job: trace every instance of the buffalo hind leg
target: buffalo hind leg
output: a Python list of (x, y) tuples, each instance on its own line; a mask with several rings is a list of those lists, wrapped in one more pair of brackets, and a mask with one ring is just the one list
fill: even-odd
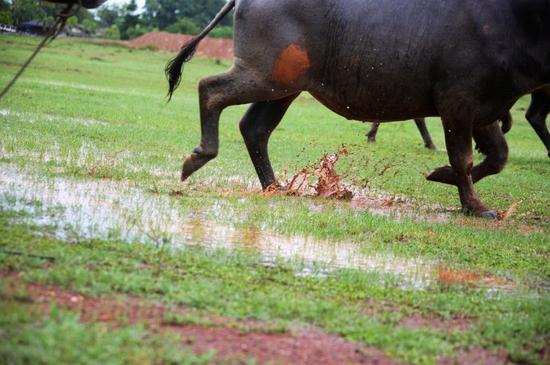
[(235, 66), (228, 72), (223, 74), (202, 79), (199, 84), (200, 113), (201, 125), (201, 142), (185, 160), (182, 169), (181, 180), (184, 181), (208, 162), (217, 156), (219, 147), (219, 121), (221, 113), (227, 106), (247, 104), (263, 100), (271, 100), (281, 98), (290, 93), (286, 91), (275, 91), (272, 85), (256, 76), (253, 72), (249, 72), (243, 67)]
[[(436, 149), (436, 147), (432, 140), (426, 125), (424, 118), (419, 118), (414, 120), (419, 131), (423, 139), (425, 147), (429, 149)], [(380, 123), (372, 123), (371, 128), (367, 134), (368, 142), (376, 142), (376, 136), (378, 132), (379, 126), (380, 128)]]
[(542, 91), (535, 91), (532, 95), (532, 99), (530, 105), (526, 114), (526, 118), (544, 144), (550, 158), (550, 134), (546, 125), (546, 118), (550, 111), (550, 95), (547, 95), (544, 90)]
[(422, 137), (424, 142), (424, 146), (429, 149), (435, 150), (436, 148), (435, 144), (433, 142), (429, 132), (426, 125), (425, 120), (424, 118), (416, 118), (418, 119), (414, 119), (416, 125)]
[(372, 123), (372, 124), (371, 128), (367, 134), (368, 140), (368, 142), (372, 142), (370, 143), (376, 142), (376, 137), (378, 130), (380, 126), (380, 123)]
[(240, 123), (240, 130), (257, 174), (264, 190), (277, 183), (269, 158), (268, 151), (268, 144), (271, 134), (278, 125), (291, 104), (300, 93), (297, 93), (278, 100), (259, 102), (252, 104), (243, 118)]
[[(474, 129), (473, 134), (474, 139), (477, 145), (478, 150), (487, 157), (479, 164), (473, 167), (471, 175), (474, 184), (488, 176), (497, 174), (502, 171), (508, 159), (508, 146), (501, 128), (498, 121), (487, 126), (479, 127)], [(457, 177), (453, 168), (449, 166), (445, 166), (434, 170), (428, 177), (429, 180), (457, 186)]]
[(460, 199), (464, 212), (482, 217), (496, 219), (496, 212), (487, 208), (480, 200), (474, 189), (472, 175), (473, 163), (472, 148), (473, 118), (459, 120), (457, 117), (452, 116), (450, 117), (443, 117), (443, 123), (445, 130), (445, 139), (450, 163), (452, 167), (444, 167), (437, 169), (428, 176), (428, 180), (448, 183), (449, 177), (454, 177), (454, 183), (458, 187)]

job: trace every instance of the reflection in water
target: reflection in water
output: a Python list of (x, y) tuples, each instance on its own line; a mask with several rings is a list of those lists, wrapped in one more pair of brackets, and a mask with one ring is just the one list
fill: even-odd
[(351, 202), (351, 207), (360, 211), (367, 211), (371, 214), (390, 218), (398, 221), (409, 220), (417, 222), (440, 223), (445, 223), (449, 221), (451, 217), (451, 211), (436, 205), (428, 206), (419, 206), (406, 200), (392, 198), (381, 193), (376, 196), (366, 196), (362, 191), (355, 194)]
[[(101, 180), (86, 181), (61, 178), (49, 179), (45, 177), (23, 173), (13, 166), (0, 164), (0, 208), (28, 213), (27, 223), (52, 226), (57, 237), (64, 240), (77, 241), (84, 238), (111, 239), (120, 239), (132, 242), (167, 244), (174, 247), (193, 246), (249, 250), (261, 254), (266, 265), (276, 265), (278, 260), (297, 260), (303, 263), (303, 268), (296, 274), (323, 276), (338, 268), (347, 268), (395, 275), (399, 284), (411, 288), (424, 288), (437, 278), (437, 270), (422, 259), (401, 258), (390, 254), (364, 254), (359, 244), (348, 242), (331, 242), (300, 236), (284, 236), (255, 229), (238, 229), (233, 226), (206, 220), (183, 207), (179, 201), (170, 197), (145, 193), (124, 183)], [(222, 218), (218, 213), (212, 215)]]

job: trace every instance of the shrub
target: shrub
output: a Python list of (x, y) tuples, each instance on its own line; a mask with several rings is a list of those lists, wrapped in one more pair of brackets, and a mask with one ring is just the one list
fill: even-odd
[(199, 27), (191, 20), (187, 18), (180, 18), (177, 22), (173, 24), (166, 29), (169, 32), (174, 33), (178, 33), (191, 35), (195, 35), (199, 33), (201, 31)]
[(214, 29), (209, 35), (209, 36), (213, 38), (217, 38), (232, 39), (233, 37), (233, 28), (230, 26), (222, 26)]
[(102, 38), (106, 39), (115, 40), (120, 40), (120, 32), (117, 26), (115, 25), (112, 26), (108, 28), (105, 28), (102, 34)]

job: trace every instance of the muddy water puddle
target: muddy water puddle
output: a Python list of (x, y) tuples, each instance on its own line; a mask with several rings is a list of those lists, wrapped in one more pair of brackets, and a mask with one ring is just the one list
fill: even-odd
[(0, 208), (8, 210), (26, 213), (22, 219), (25, 223), (48, 226), (59, 239), (76, 242), (83, 239), (114, 239), (173, 247), (200, 246), (209, 249), (219, 248), (244, 250), (260, 254), (266, 266), (276, 266), (279, 262), (291, 261), (300, 263), (296, 274), (300, 276), (328, 276), (334, 269), (354, 269), (389, 275), (396, 278), (391, 284), (406, 288), (423, 289), (438, 281), (441, 270), (437, 264), (420, 258), (404, 258), (389, 254), (365, 254), (358, 244), (350, 242), (331, 242), (300, 236), (285, 236), (256, 229), (243, 229), (203, 218), (209, 214), (197, 214), (172, 197), (147, 193), (126, 183), (103, 180), (79, 180), (64, 178), (49, 178), (20, 171), (13, 165), (0, 164)]

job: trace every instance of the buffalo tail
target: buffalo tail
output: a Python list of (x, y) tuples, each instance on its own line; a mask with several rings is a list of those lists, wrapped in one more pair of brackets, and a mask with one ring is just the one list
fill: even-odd
[(177, 88), (181, 81), (182, 70), (185, 63), (191, 60), (195, 52), (198, 45), (235, 6), (236, 0), (231, 0), (225, 5), (211, 22), (207, 26), (203, 31), (187, 43), (183, 45), (181, 50), (177, 56), (168, 62), (165, 69), (166, 76), (169, 83), (168, 100), (170, 101), (173, 93)]

